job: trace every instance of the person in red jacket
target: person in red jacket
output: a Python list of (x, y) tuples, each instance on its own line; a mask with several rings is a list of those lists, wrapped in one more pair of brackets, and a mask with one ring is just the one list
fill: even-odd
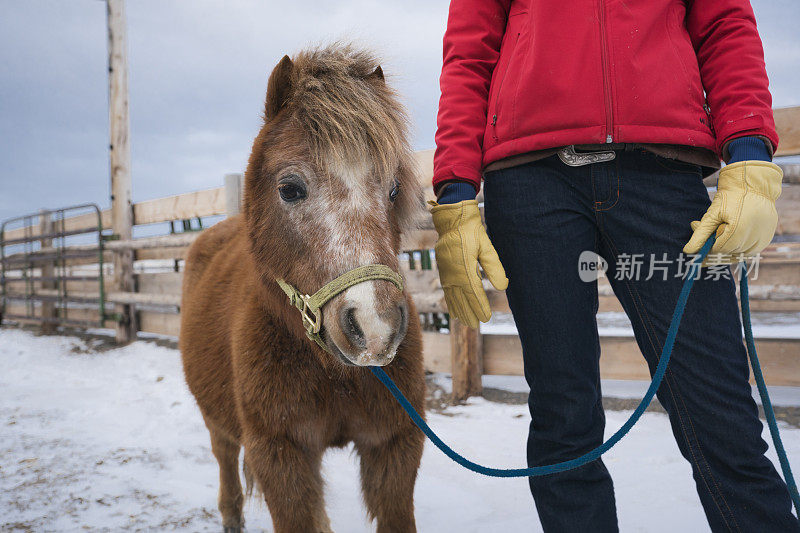
[[(521, 340), (531, 416), (526, 458), (532, 467), (579, 457), (602, 442), (605, 422), (600, 391), (597, 278), (590, 265), (600, 264), (632, 325), (634, 335), (651, 371), (655, 369), (686, 270), (687, 254), (695, 254), (711, 235), (717, 235), (711, 258), (693, 288), (658, 400), (668, 412), (677, 446), (691, 466), (700, 500), (713, 531), (800, 531), (786, 486), (764, 454), (767, 448), (748, 380), (749, 372), (732, 276), (726, 264), (756, 255), (772, 240), (777, 222), (775, 200), (780, 193), (782, 173), (770, 160), (778, 142), (760, 39), (749, 0), (578, 0), (571, 2), (520, 0), (452, 0), (445, 37), (433, 182), (439, 203), (431, 211), (440, 237), (436, 247), (437, 264), (450, 315), (475, 328), (492, 314), (477, 271), (479, 262), (495, 288), (505, 289)], [(547, 531), (618, 531), (613, 483), (601, 459), (572, 471), (529, 479), (542, 526)], [(702, 179), (719, 169), (721, 159), (729, 163), (720, 173), (717, 192), (712, 203)], [(482, 224), (476, 196), (484, 181), (486, 230)]]

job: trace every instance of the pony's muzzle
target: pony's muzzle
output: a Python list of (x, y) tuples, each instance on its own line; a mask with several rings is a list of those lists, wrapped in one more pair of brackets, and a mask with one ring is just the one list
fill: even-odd
[(373, 298), (359, 298), (366, 291), (355, 290), (346, 296), (343, 302), (336, 310), (337, 332), (331, 331), (331, 337), (347, 360), (357, 366), (383, 366), (388, 364), (394, 359), (399, 345), (404, 338), (408, 327), (408, 308), (402, 293), (379, 306)]

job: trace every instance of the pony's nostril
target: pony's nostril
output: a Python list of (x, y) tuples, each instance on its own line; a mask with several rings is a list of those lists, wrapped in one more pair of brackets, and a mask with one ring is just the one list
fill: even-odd
[(342, 330), (354, 345), (363, 348), (366, 344), (365, 337), (356, 317), (356, 310), (353, 306), (345, 310), (340, 316), (341, 326)]
[(398, 319), (396, 328), (392, 333), (387, 346), (392, 346), (396, 343), (398, 344), (404, 338), (407, 331), (408, 321), (406, 301), (402, 301), (397, 307)]

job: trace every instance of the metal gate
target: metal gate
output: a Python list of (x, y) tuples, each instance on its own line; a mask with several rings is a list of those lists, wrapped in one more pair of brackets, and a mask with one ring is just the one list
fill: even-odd
[(0, 224), (0, 323), (4, 319), (25, 322), (86, 327), (102, 327), (107, 319), (116, 320), (117, 316), (106, 312), (104, 277), (104, 241), (112, 237), (104, 235), (100, 208), (94, 204), (84, 204), (52, 210), (42, 210), (37, 213), (9, 219)]

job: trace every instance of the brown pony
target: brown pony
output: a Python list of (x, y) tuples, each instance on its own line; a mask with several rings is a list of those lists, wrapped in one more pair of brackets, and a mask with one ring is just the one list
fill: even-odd
[(369, 281), (353, 286), (323, 306), (323, 337), (327, 352), (306, 337), (300, 314), (274, 280), (281, 278), (310, 295), (331, 280), (359, 265), (380, 263), (397, 271), (400, 233), (411, 226), (423, 208), (422, 196), (407, 138), (405, 114), (372, 55), (349, 46), (335, 45), (284, 57), (269, 77), (264, 123), (253, 145), (246, 174), (243, 215), (230, 218), (204, 231), (188, 252), (184, 279), (180, 344), (186, 379), (210, 432), (212, 449), (220, 468), (219, 507), (226, 533), (241, 531), (243, 496), (238, 470), (239, 451), (244, 446), (245, 480), (254, 478), (268, 505), (276, 532), (328, 532), (331, 528), (324, 506), (321, 460), (326, 449), (353, 444), (360, 457), (363, 498), (379, 532), (414, 531), (413, 490), (423, 448), (423, 436), (364, 364), (382, 365), (421, 413), (425, 389), (418, 316), (410, 298), (385, 280)]

